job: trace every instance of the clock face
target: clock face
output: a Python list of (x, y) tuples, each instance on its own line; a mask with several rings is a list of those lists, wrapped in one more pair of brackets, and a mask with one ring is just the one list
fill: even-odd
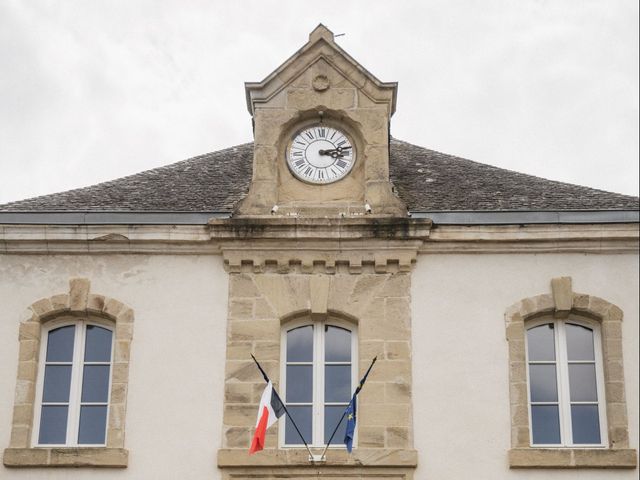
[(294, 137), (286, 152), (286, 160), (289, 167), (294, 176), (303, 181), (315, 184), (325, 184), (334, 182), (343, 178), (351, 171), (356, 159), (355, 148), (347, 135), (339, 129), (322, 124), (318, 124), (305, 128), (297, 133)]

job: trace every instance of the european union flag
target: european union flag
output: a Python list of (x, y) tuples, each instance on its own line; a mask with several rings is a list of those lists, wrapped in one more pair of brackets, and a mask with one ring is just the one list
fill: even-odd
[(356, 395), (355, 392), (348, 406), (345, 413), (347, 420), (344, 442), (349, 453), (353, 452), (352, 451), (356, 422), (356, 414), (357, 406), (356, 401)]
[(364, 384), (371, 370), (377, 359), (377, 357), (375, 357), (369, 367), (364, 376), (360, 381), (353, 395), (351, 400), (335, 428), (322, 454), (322, 458), (323, 458), (344, 418), (347, 417), (347, 421), (345, 433), (344, 442), (349, 453), (352, 452), (355, 429), (356, 424), (357, 396)]

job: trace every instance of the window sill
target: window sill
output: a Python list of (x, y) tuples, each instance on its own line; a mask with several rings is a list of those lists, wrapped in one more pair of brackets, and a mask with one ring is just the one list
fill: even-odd
[(559, 449), (533, 448), (516, 448), (509, 451), (509, 466), (514, 469), (519, 468), (608, 468), (635, 469), (637, 465), (637, 454), (635, 449), (581, 449), (577, 448)]
[[(345, 449), (337, 450), (329, 449), (326, 454), (326, 465), (353, 466), (402, 467), (411, 468), (417, 467), (417, 454), (416, 450), (398, 449), (354, 449), (353, 454), (348, 454)], [(218, 454), (218, 467), (222, 468), (233, 467), (258, 466), (264, 467), (269, 466), (306, 466), (310, 465), (308, 452), (304, 449), (266, 449), (254, 455), (249, 455), (246, 449), (219, 449)]]
[(81, 447), (57, 448), (8, 448), (4, 450), (3, 464), (7, 467), (89, 467), (112, 468), (125, 468), (128, 464), (128, 450), (120, 448), (109, 448), (97, 447), (91, 448)]

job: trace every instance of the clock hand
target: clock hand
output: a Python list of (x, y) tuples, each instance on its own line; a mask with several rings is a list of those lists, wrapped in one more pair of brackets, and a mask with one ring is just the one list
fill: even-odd
[(338, 147), (333, 149), (323, 150), (319, 150), (318, 154), (323, 155), (333, 155), (334, 153), (341, 154), (345, 150), (352, 148), (353, 147), (348, 146), (346, 147)]
[(336, 149), (333, 149), (323, 150), (322, 149), (318, 151), (319, 155), (331, 155), (336, 152)]
[(340, 158), (344, 158), (344, 153), (342, 152), (338, 149), (334, 149), (332, 150), (320, 150), (319, 153), (321, 155), (328, 155), (335, 159)]

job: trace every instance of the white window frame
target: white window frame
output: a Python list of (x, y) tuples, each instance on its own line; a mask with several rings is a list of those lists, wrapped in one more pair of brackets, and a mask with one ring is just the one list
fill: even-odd
[[(313, 375), (312, 426), (313, 438), (309, 445), (311, 447), (321, 448), (325, 447), (324, 436), (324, 392), (325, 340), (324, 329), (326, 325), (341, 328), (351, 332), (351, 393), (352, 395), (358, 383), (358, 346), (357, 327), (352, 323), (334, 318), (329, 318), (325, 320), (311, 320), (307, 318), (288, 322), (282, 326), (281, 335), (281, 349), (280, 396), (286, 405), (287, 332), (296, 328), (307, 326), (313, 326)], [(279, 448), (304, 448), (304, 444), (285, 444), (285, 414), (279, 420)], [(343, 439), (334, 437), (329, 448), (344, 448)], [(357, 445), (357, 422), (353, 445), (355, 449)]]
[[(32, 447), (44, 447), (48, 448), (65, 447), (106, 447), (107, 433), (109, 422), (111, 392), (113, 373), (113, 364), (115, 344), (115, 325), (111, 322), (105, 320), (84, 318), (76, 319), (65, 318), (51, 321), (46, 323), (41, 330), (41, 337), (36, 388), (36, 396), (32, 442)], [(43, 390), (46, 359), (46, 353), (48, 345), (48, 333), (55, 329), (71, 325), (75, 325), (74, 349), (72, 359), (72, 367), (66, 437), (66, 442), (62, 444), (39, 444), (39, 434), (42, 406)], [(84, 357), (86, 330), (88, 325), (94, 325), (111, 331), (112, 335), (109, 381), (106, 406), (107, 412), (105, 427), (105, 442), (100, 444), (79, 444), (78, 439), (81, 403), (87, 405), (91, 402), (81, 402), (83, 368), (85, 364)], [(106, 362), (87, 362), (87, 364), (106, 364)], [(104, 402), (98, 402), (97, 405), (104, 405)]]
[[(527, 394), (530, 431), (530, 446), (537, 448), (608, 448), (608, 432), (606, 414), (606, 408), (607, 404), (605, 395), (601, 327), (598, 322), (588, 319), (571, 317), (567, 319), (554, 319), (546, 317), (525, 323), (525, 348), (527, 380)], [(597, 400), (601, 443), (595, 444), (573, 444), (573, 437), (571, 417), (571, 403), (583, 403), (581, 402), (571, 402), (568, 369), (569, 363), (567, 355), (565, 324), (573, 324), (589, 328), (593, 332)], [(527, 330), (546, 324), (554, 324), (555, 357), (560, 433), (560, 444), (534, 444), (533, 439), (533, 427), (531, 393), (531, 385), (529, 371), (529, 352)], [(596, 402), (583, 402), (588, 405)], [(545, 402), (534, 402), (540, 404)]]

